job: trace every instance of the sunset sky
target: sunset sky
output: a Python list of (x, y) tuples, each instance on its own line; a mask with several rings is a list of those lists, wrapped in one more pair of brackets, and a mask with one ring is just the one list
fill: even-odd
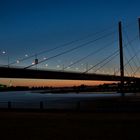
[(67, 86), (78, 86), (83, 84), (86, 85), (97, 85), (107, 83), (112, 83), (110, 82), (93, 81), (89, 81), (81, 80), (82, 81), (78, 80), (74, 81), (70, 80), (43, 80), (39, 79), (41, 80), (24, 79), (23, 80), (19, 79), (1, 79), (2, 83), (3, 83), (9, 86), (24, 86), (22, 85), (31, 87), (33, 86), (35, 87), (48, 86), (60, 87)]
[[(78, 60), (88, 55), (92, 52), (97, 51), (101, 47), (105, 48), (102, 52), (96, 55), (91, 56), (79, 63), (69, 68), (69, 70), (74, 71), (84, 71), (104, 59), (118, 48), (118, 42), (114, 42), (118, 39), (117, 28), (118, 21), (122, 21), (129, 38), (135, 37), (138, 33), (137, 23), (137, 19), (140, 15), (140, 1), (138, 0), (69, 0), (0, 0), (0, 65), (7, 65), (13, 62), (18, 62), (11, 66), (19, 66), (25, 67), (32, 64), (37, 56), (39, 61), (44, 59), (49, 58), (68, 50), (74, 47), (95, 39), (101, 36), (109, 33), (115, 30), (115, 33), (111, 36), (102, 39), (94, 43), (89, 44), (84, 47), (78, 49), (69, 53), (54, 58), (44, 62), (37, 66), (37, 68), (58, 70), (62, 70), (63, 68), (68, 66)], [(32, 80), (2, 79), (0, 81), (7, 84), (12, 81), (13, 85), (52, 85), (57, 86), (83, 84), (83, 81), (67, 81), (37, 80), (39, 81)], [(114, 72), (118, 70), (119, 66), (119, 55), (114, 59), (109, 64), (99, 71), (96, 72), (106, 74), (114, 74)], [(106, 31), (94, 36), (88, 38), (88, 36), (104, 29), (108, 29)], [(84, 84), (98, 84), (101, 83), (97, 81), (87, 82), (84, 81)], [(134, 42), (135, 51), (139, 50), (138, 43), (140, 42)], [(22, 62), (19, 61), (20, 59), (28, 57), (33, 55), (33, 57)], [(64, 46), (48, 53), (50, 52), (46, 51), (52, 49), (59, 46)], [(127, 59), (132, 56), (134, 52), (130, 51), (131, 55), (126, 54)], [(131, 76), (131, 71), (130, 67), (126, 67), (127, 71)], [(65, 46), (62, 45), (72, 41), (76, 41), (73, 43)], [(113, 44), (109, 46), (109, 48), (103, 47), (108, 45), (114, 40)], [(93, 70), (89, 72), (95, 72), (98, 68)], [(132, 62), (132, 68), (136, 69)], [(124, 38), (124, 42), (126, 42), (126, 35)], [(129, 27), (130, 24), (134, 25)], [(43, 51), (45, 53), (39, 53)], [(138, 63), (136, 59), (136, 63)]]

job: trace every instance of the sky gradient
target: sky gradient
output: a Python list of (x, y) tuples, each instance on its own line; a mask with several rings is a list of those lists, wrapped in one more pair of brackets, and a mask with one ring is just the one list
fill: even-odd
[[(125, 24), (133, 22), (137, 22), (137, 18), (139, 17), (140, 9), (139, 10), (140, 0), (75, 0), (0, 0), (0, 49), (1, 55), (0, 64), (8, 64), (8, 60), (12, 62), (20, 58), (22, 58), (26, 55), (30, 56), (44, 50), (48, 50), (55, 47), (74, 40), (79, 39), (111, 26), (113, 26), (117, 31), (117, 23), (121, 20)], [(51, 69), (62, 69), (62, 68), (75, 60), (79, 59), (90, 53), (91, 51), (95, 51), (99, 46), (103, 46), (108, 43), (118, 35), (115, 35), (110, 38), (105, 39), (108, 41), (103, 40), (91, 46), (90, 45), (77, 51), (71, 53), (49, 61), (44, 63), (39, 66), (43, 68), (47, 67)], [(84, 71), (88, 64), (88, 68), (89, 67), (99, 61), (103, 58), (108, 54), (114, 51), (117, 47), (117, 43), (108, 50), (106, 50), (97, 56), (91, 57), (80, 64), (76, 65), (73, 69), (80, 70)], [(72, 48), (72, 47), (81, 43), (77, 42), (75, 44), (67, 46), (63, 48), (50, 53), (45, 53), (38, 58), (42, 59), (45, 57), (50, 57), (57, 54), (62, 52), (64, 50)], [(117, 59), (104, 68), (105, 73), (112, 71), (118, 66), (119, 60)], [(30, 65), (35, 58), (31, 58), (31, 59), (21, 64), (16, 65), (23, 66)], [(1, 51), (5, 51), (6, 53), (4, 56)], [(129, 30), (132, 32), (132, 29)], [(110, 70), (107, 69), (110, 68)]]

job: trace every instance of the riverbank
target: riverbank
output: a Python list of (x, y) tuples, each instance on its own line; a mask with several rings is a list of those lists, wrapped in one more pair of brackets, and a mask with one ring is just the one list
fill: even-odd
[(129, 93), (126, 94), (125, 98), (122, 98), (120, 93), (110, 93), (106, 94), (98, 93), (94, 93), (76, 94), (72, 93), (68, 94), (37, 94), (31, 93), (27, 91), (26, 92), (22, 91), (23, 92), (4, 92), (0, 94), (0, 109), (14, 110), (21, 111), (27, 110), (31, 111), (33, 110), (38, 111), (62, 110), (67, 111), (86, 111), (93, 112), (91, 111), (104, 112), (102, 111), (109, 112), (117, 111), (120, 112), (126, 111), (133, 112), (140, 112), (140, 98), (139, 94)]
[(98, 113), (92, 112), (88, 113), (80, 112), (29, 112), (14, 112), (0, 111), (0, 130), (1, 134), (0, 138), (3, 140), (13, 139), (16, 140), (44, 140), (48, 139), (55, 140), (61, 139), (62, 140), (100, 140), (104, 139), (111, 140), (127, 140), (131, 139), (136, 140), (140, 138), (140, 132), (139, 134), (140, 124), (140, 113)]
[(34, 110), (26, 109), (0, 109), (0, 134), (1, 132), (0, 138), (3, 140), (7, 140), (11, 139), (18, 140), (44, 140), (48, 139), (55, 140), (61, 139), (62, 140), (101, 140), (105, 139), (110, 140), (140, 140), (140, 135), (139, 131), (140, 127), (140, 98), (139, 94), (134, 96), (130, 96), (125, 98), (110, 98), (101, 100), (97, 100), (93, 102), (88, 101), (85, 107), (86, 107), (84, 111), (82, 103), (77, 110), (58, 110), (32, 109)]

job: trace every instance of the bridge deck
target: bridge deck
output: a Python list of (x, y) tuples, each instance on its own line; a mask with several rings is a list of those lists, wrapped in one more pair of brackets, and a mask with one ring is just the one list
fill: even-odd
[[(30, 69), (16, 68), (0, 67), (0, 77), (3, 78), (25, 78), (30, 79), (28, 78), (35, 79), (54, 79), (71, 80), (92, 80), (109, 81), (120, 81), (120, 76), (110, 75), (100, 74), (88, 73), (84, 74), (86, 73), (71, 72), (59, 71), (43, 70)], [(127, 81), (134, 79), (134, 78), (130, 77), (124, 77), (124, 80)], [(137, 80), (140, 80), (140, 78), (135, 78)]]

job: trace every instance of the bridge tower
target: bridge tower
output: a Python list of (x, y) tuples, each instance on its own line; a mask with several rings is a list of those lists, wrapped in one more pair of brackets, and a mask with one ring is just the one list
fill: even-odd
[(122, 96), (126, 95), (124, 93), (124, 67), (123, 54), (123, 43), (122, 39), (123, 41), (122, 36), (122, 25), (121, 20), (118, 24), (119, 36), (119, 43), (120, 57), (120, 74), (121, 78), (120, 83), (120, 89)]

